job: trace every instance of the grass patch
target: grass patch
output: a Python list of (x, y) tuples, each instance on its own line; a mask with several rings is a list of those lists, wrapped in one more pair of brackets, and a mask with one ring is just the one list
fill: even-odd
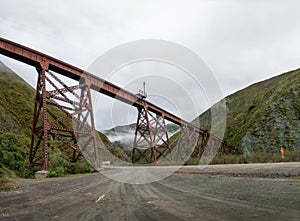
[(15, 180), (16, 176), (13, 172), (4, 167), (1, 167), (0, 170), (0, 191), (8, 191), (12, 189), (16, 189), (20, 187), (20, 184)]

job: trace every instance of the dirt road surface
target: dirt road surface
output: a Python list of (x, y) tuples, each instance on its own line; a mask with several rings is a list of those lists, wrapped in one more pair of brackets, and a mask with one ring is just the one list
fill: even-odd
[[(217, 220), (261, 220), (300, 221), (300, 178), (300, 163), (283, 163), (281, 164), (230, 165), (212, 166), (200, 170), (194, 167), (186, 167), (171, 176), (158, 182), (147, 184), (127, 184), (111, 180), (100, 174), (96, 174), (77, 177), (55, 178), (42, 180), (19, 180), (21, 189), (0, 193), (0, 220), (126, 220)], [(273, 175), (268, 175), (273, 171)]]

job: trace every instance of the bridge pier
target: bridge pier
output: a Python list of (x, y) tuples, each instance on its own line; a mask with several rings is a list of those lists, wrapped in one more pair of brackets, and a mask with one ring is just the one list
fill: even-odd
[(49, 63), (45, 58), (37, 68), (38, 76), (33, 117), (32, 128), (32, 133), (29, 160), (30, 164), (35, 164), (42, 165), (43, 170), (49, 170), (51, 162), (49, 162), (49, 151), (53, 149), (59, 149), (62, 153), (69, 154), (71, 162), (75, 162), (81, 154), (79, 147), (78, 138), (85, 138), (86, 143), (82, 144), (83, 149), (89, 148), (93, 150), (88, 152), (94, 155), (87, 160), (91, 160), (95, 167), (99, 167), (96, 135), (89, 82), (84, 80), (77, 85), (72, 86), (68, 86), (59, 78), (58, 74), (49, 71)]
[(150, 112), (147, 107), (142, 108), (138, 108), (138, 114), (136, 127), (134, 139), (134, 144), (132, 154), (132, 163), (139, 163), (143, 164), (148, 163), (156, 164), (160, 159), (162, 157), (166, 157), (167, 153), (171, 153), (170, 141), (168, 135), (165, 121), (164, 116)]
[(180, 135), (178, 141), (175, 148), (173, 149), (172, 154), (172, 155), (178, 163), (183, 163), (187, 161), (190, 157), (194, 151), (196, 146), (198, 142), (198, 138), (199, 136), (198, 132), (191, 128), (185, 125), (183, 125), (181, 126)]

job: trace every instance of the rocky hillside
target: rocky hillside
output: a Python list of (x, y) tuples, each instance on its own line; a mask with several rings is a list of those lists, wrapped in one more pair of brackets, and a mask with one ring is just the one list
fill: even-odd
[[(227, 126), (224, 139), (238, 147), (240, 152), (247, 153), (255, 151), (277, 152), (281, 146), (291, 150), (300, 150), (300, 69), (298, 69), (252, 85), (233, 94), (227, 97), (226, 100), (228, 110), (227, 121)], [(210, 109), (199, 117), (203, 129), (209, 129)]]

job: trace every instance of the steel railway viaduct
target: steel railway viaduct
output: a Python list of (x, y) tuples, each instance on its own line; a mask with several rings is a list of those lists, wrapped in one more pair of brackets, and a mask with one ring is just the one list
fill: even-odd
[[(49, 170), (49, 164), (48, 154), (52, 141), (57, 140), (56, 148), (64, 148), (68, 151), (72, 151), (72, 160), (75, 161), (82, 152), (88, 149), (91, 155), (89, 160), (93, 163), (95, 167), (99, 167), (99, 152), (97, 149), (97, 132), (95, 127), (91, 96), (91, 89), (133, 106), (137, 108), (138, 112), (132, 157), (132, 163), (146, 162), (153, 164), (159, 163), (160, 159), (164, 158), (170, 153), (174, 155), (173, 150), (170, 144), (170, 138), (166, 130), (166, 120), (178, 125), (181, 127), (181, 137), (178, 143), (178, 150), (173, 157), (180, 157), (185, 160), (186, 153), (190, 153), (197, 143), (200, 147), (197, 154), (201, 155), (209, 137), (212, 145), (216, 144), (221, 145), (220, 151), (223, 153), (230, 153), (234, 151), (234, 147), (225, 141), (222, 140), (148, 101), (103, 79), (74, 66), (35, 50), (3, 38), (0, 38), (0, 53), (3, 55), (35, 67), (37, 71), (38, 75), (32, 125), (32, 134), (29, 161), (32, 164), (41, 164), (44, 170)], [(78, 84), (70, 86), (60, 79), (61, 75), (79, 82)], [(73, 125), (69, 123), (73, 121)], [(81, 152), (79, 149), (80, 144)]]

